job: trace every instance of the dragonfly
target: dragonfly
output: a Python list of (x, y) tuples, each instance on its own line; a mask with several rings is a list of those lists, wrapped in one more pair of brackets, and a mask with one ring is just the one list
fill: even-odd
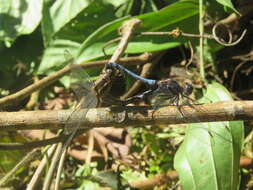
[[(192, 99), (188, 96), (192, 94), (193, 90), (193, 86), (189, 83), (186, 82), (184, 86), (182, 86), (175, 80), (168, 78), (169, 79), (160, 80), (156, 80), (144, 78), (134, 73), (121, 65), (120, 65), (116, 63), (110, 62), (106, 65), (107, 69), (117, 69), (126, 73), (133, 77), (135, 79), (140, 81), (146, 85), (149, 89), (146, 91), (142, 93), (129, 98), (123, 101), (125, 105), (126, 104), (130, 104), (129, 103), (145, 99), (146, 97), (159, 94), (164, 95), (164, 98), (169, 99), (179, 108), (180, 106), (179, 102), (182, 96), (183, 97), (191, 100)], [(155, 108), (157, 107), (155, 103)], [(182, 115), (181, 111), (180, 112)]]
[[(153, 106), (154, 110), (155, 110), (160, 106), (159, 103), (160, 103), (166, 99), (170, 100), (172, 104), (176, 105), (180, 113), (184, 118), (184, 114), (181, 109), (180, 99), (185, 98), (190, 101), (193, 102), (195, 101), (188, 96), (191, 95), (193, 91), (193, 87), (190, 83), (186, 82), (184, 86), (181, 86), (177, 81), (170, 78), (169, 78), (162, 80), (156, 80), (144, 78), (138, 75), (124, 67), (123, 66), (113, 62), (109, 62), (106, 67), (108, 68), (106, 69), (117, 69), (121, 71), (126, 73), (135, 79), (140, 81), (146, 85), (149, 89), (140, 94), (138, 94), (129, 98), (125, 100), (122, 100), (122, 103), (126, 105), (127, 104), (142, 100), (149, 96), (155, 95), (155, 96), (159, 95), (163, 95), (163, 99), (161, 99), (157, 102), (155, 102)], [(211, 129), (206, 129), (212, 138), (212, 132), (216, 135), (229, 142), (232, 142)], [(191, 104), (188, 102), (184, 102), (188, 105), (194, 108), (195, 110), (195, 107)], [(199, 123), (199, 121), (196, 117), (196, 123)]]

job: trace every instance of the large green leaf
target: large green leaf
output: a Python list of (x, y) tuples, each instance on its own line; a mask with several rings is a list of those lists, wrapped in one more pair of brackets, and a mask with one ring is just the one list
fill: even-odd
[[(168, 31), (177, 27), (179, 27), (185, 31), (192, 32), (194, 28), (192, 25), (193, 23), (197, 24), (197, 18), (193, 16), (198, 13), (198, 5), (193, 1), (184, 1), (175, 3), (159, 11), (142, 15), (135, 17), (141, 19), (143, 23), (138, 31), (155, 31), (159, 30)], [(103, 56), (102, 48), (104, 44), (110, 40), (114, 39), (118, 37), (117, 31), (118, 27), (122, 24), (123, 20), (115, 21), (104, 26), (103, 26), (95, 32), (85, 40), (80, 48), (79, 52), (77, 56), (79, 62), (83, 62), (89, 60), (98, 58)], [(133, 39), (132, 39), (127, 48), (126, 53), (140, 53), (148, 51), (157, 51), (178, 46), (181, 42), (185, 42), (183, 38), (173, 38), (166, 36), (139, 36)], [(112, 54), (116, 47), (117, 43), (115, 43), (111, 45), (111, 47), (106, 49), (107, 54)]]
[[(188, 127), (187, 134), (183, 143), (177, 152), (175, 158), (175, 167), (179, 174), (181, 183), (185, 189), (198, 190), (237, 190), (239, 183), (239, 165), (240, 155), (243, 138), (244, 127), (242, 121), (234, 121), (232, 122), (220, 122), (198, 123), (190, 124)], [(213, 83), (207, 87), (207, 90), (201, 102), (214, 101), (233, 101), (229, 93), (224, 87), (217, 83)]]
[[(55, 70), (64, 67), (64, 59), (63, 52), (68, 49), (74, 57), (79, 48), (81, 43), (85, 40), (95, 31), (101, 26), (115, 19), (113, 6), (106, 4), (100, 0), (96, 1), (93, 1), (77, 16), (68, 23), (66, 23), (64, 27), (59, 31), (57, 33), (55, 37), (56, 39), (50, 41), (46, 40), (47, 36), (46, 32), (50, 33), (50, 29), (51, 25), (49, 24), (43, 27), (44, 39), (46, 44), (49, 43), (47, 47), (43, 56), (42, 61), (39, 67), (38, 73), (43, 74), (47, 73), (51, 71), (57, 71)], [(44, 20), (49, 17), (43, 17)], [(44, 9), (45, 14), (47, 14)]]
[(0, 0), (0, 21), (1, 19), (0, 26), (0, 40), (4, 40), (5, 41), (7, 46), (8, 46), (12, 45), (10, 43), (14, 41), (18, 36), (26, 34), (29, 34), (33, 32), (39, 24), (42, 16), (42, 0)]
[(79, 40), (82, 39), (82, 41), (90, 34), (100, 26), (111, 20), (115, 18), (114, 13), (114, 8), (120, 5), (127, 0), (116, 1), (112, 0), (98, 0), (94, 1), (86, 0), (56, 0), (53, 4), (47, 3), (44, 4), (43, 13), (43, 23), (42, 27), (43, 31), (45, 44), (48, 45), (52, 38), (57, 35), (57, 39), (60, 35), (61, 38), (72, 40), (75, 39)]
[[(58, 35), (61, 39), (70, 39), (68, 40), (60, 40), (63, 41), (71, 41), (80, 42), (81, 39), (85, 39), (80, 47), (76, 46), (73, 52), (78, 52), (75, 57), (77, 58), (77, 63), (82, 63), (91, 60), (99, 59), (104, 56), (102, 49), (107, 42), (118, 37), (117, 30), (128, 17), (117, 19), (110, 22), (108, 21), (113, 19), (111, 18), (103, 16), (105, 10), (96, 4), (92, 4), (83, 11), (81, 15), (92, 15), (97, 14), (99, 18), (98, 21), (102, 26), (96, 30), (95, 29), (98, 25), (93, 26), (96, 21), (92, 19), (87, 21), (81, 16), (77, 18), (79, 31), (76, 28), (72, 30), (70, 26), (60, 32)], [(193, 1), (184, 1), (175, 3), (159, 11), (138, 16), (137, 18), (141, 19), (143, 23), (139, 31), (148, 31), (163, 30), (168, 31), (179, 27), (185, 31), (190, 32), (196, 32), (197, 28), (191, 27), (197, 23), (198, 4)], [(174, 38), (166, 36), (138, 36), (129, 43), (126, 53), (139, 53), (163, 50), (177, 46), (186, 40), (183, 38)], [(61, 46), (54, 46), (59, 43), (57, 39), (56, 42), (52, 42), (46, 50), (39, 68), (39, 73), (48, 73), (48, 71), (55, 71), (55, 68), (59, 68), (60, 61), (64, 62), (62, 54), (64, 50), (69, 48), (68, 45), (61, 44)], [(113, 43), (110, 47), (105, 49), (107, 54), (112, 54), (117, 46), (117, 43)], [(94, 32), (90, 31), (90, 28), (94, 29)], [(83, 29), (83, 35), (81, 35), (81, 29)], [(78, 40), (76, 36), (80, 36)], [(85, 27), (81, 28), (83, 24)], [(53, 54), (48, 52), (54, 52)], [(103, 25), (102, 23), (107, 23)]]
[(77, 51), (80, 46), (80, 44), (71, 40), (57, 39), (58, 40), (54, 40), (51, 45), (47, 48), (46, 49), (43, 56), (41, 64), (39, 66), (37, 73), (40, 74), (45, 74), (45, 72), (46, 70), (48, 74), (49, 73), (52, 71), (56, 71), (62, 68), (66, 65), (66, 60), (64, 56), (64, 51), (68, 51), (74, 56), (76, 55)]
[(44, 36), (44, 41), (48, 44), (50, 40), (50, 38), (56, 34), (60, 29), (68, 23), (74, 18), (85, 8), (89, 6), (90, 2), (89, 0), (56, 0), (52, 6), (51, 6), (46, 3), (44, 4), (43, 13), (43, 23), (42, 27)]

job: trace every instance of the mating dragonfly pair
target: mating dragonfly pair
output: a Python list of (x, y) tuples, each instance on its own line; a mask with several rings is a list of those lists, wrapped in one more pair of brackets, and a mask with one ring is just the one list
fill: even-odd
[[(192, 100), (188, 96), (192, 93), (193, 89), (192, 85), (186, 82), (184, 88), (175, 80), (171, 79), (159, 80), (146, 79), (132, 72), (121, 65), (114, 63), (108, 63), (106, 66), (106, 72), (110, 72), (113, 70), (119, 70), (128, 74), (135, 79), (140, 81), (145, 84), (148, 88), (148, 90), (142, 93), (129, 98), (125, 100), (120, 100), (120, 103), (124, 105), (142, 100), (150, 96), (157, 95), (163, 95), (164, 100), (169, 99), (173, 104), (177, 106), (182, 116), (184, 115), (180, 110), (180, 104), (179, 102), (181, 98), (186, 98)], [(89, 75), (82, 69), (74, 69), (71, 74), (71, 86), (76, 96), (79, 101), (79, 104), (73, 112), (74, 113), (78, 110), (84, 108), (91, 108), (96, 106), (97, 102), (97, 98), (96, 93), (93, 88), (93, 83), (89, 79)], [(75, 127), (73, 126), (71, 131), (66, 132), (68, 133), (72, 133), (71, 137), (68, 143), (70, 143), (71, 139), (74, 135), (79, 127), (78, 123)], [(154, 109), (158, 108), (160, 104), (155, 104)], [(82, 118), (85, 118), (87, 112), (84, 112)], [(75, 114), (72, 114), (70, 117), (74, 116)]]

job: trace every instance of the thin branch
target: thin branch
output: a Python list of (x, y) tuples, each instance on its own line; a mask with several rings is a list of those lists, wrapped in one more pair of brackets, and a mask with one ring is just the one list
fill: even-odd
[(199, 39), (199, 58), (200, 74), (201, 76), (203, 81), (205, 81), (205, 77), (204, 60), (204, 38), (202, 37), (204, 33), (204, 20), (203, 22), (204, 17), (204, 13), (203, 0), (199, 0), (199, 33), (201, 37)]
[(36, 150), (33, 150), (26, 155), (14, 168), (3, 177), (0, 181), (0, 186), (3, 186), (10, 178), (11, 177), (21, 168), (27, 165), (35, 158), (40, 155), (40, 151), (38, 149), (34, 149)]
[(59, 160), (60, 156), (60, 155), (62, 152), (62, 145), (64, 144), (60, 143), (57, 146), (56, 150), (52, 159), (52, 161), (50, 165), (49, 169), (47, 173), (44, 181), (42, 190), (46, 190), (50, 189), (51, 183), (53, 179), (53, 177), (54, 171)]
[[(164, 54), (165, 53), (164, 51), (162, 52), (156, 53), (158, 54), (154, 60), (151, 61), (153, 62), (149, 62), (143, 65), (142, 70), (140, 76), (146, 78), (148, 78), (151, 72), (151, 71), (154, 67), (159, 61)], [(132, 86), (132, 87), (120, 98), (124, 100), (134, 95), (138, 90), (141, 87), (142, 83), (142, 82), (137, 80)]]
[(222, 45), (225, 46), (234, 46), (238, 44), (243, 38), (246, 34), (247, 30), (245, 28), (241, 35), (236, 41), (232, 42), (232, 36), (231, 32), (228, 29), (229, 39), (231, 39), (228, 43), (227, 41), (227, 43), (220, 40), (222, 39), (218, 37), (216, 33), (216, 30), (219, 25), (221, 25), (221, 23), (216, 23), (212, 29), (213, 37), (216, 41), (217, 42)]
[[(123, 23), (122, 27), (120, 28), (120, 32), (122, 36), (120, 39), (120, 40), (119, 44), (109, 61), (110, 62), (118, 62), (121, 56), (124, 52), (130, 40), (131, 39), (135, 29), (141, 24), (141, 20), (134, 18)], [(111, 74), (113, 73), (106, 72), (105, 68), (104, 68), (99, 78), (95, 83), (95, 85), (94, 90), (100, 95), (102, 95), (104, 91), (108, 91), (110, 88), (111, 80), (113, 79), (114, 75)]]
[[(17, 92), (8, 96), (1, 98), (0, 99), (0, 107), (8, 106), (9, 105), (13, 105), (18, 102), (22, 100), (28, 96), (32, 93), (38, 90), (40, 90), (48, 86), (62, 77), (71, 71), (71, 69), (75, 68), (75, 65), (70, 66), (68, 65), (62, 69), (44, 78)], [(130, 64), (141, 64), (145, 63), (153, 58), (153, 54), (151, 53), (144, 53), (139, 56), (124, 58), (118, 59), (119, 63)], [(81, 67), (85, 69), (96, 67), (102, 67), (110, 60), (102, 60), (98, 61), (88, 62), (80, 64)]]
[(86, 118), (82, 118), (82, 113), (88, 110), (81, 110), (73, 117), (67, 121), (68, 117), (72, 110), (61, 110), (39, 111), (6, 112), (0, 112), (0, 124), (1, 130), (13, 130), (36, 129), (56, 129), (63, 128), (64, 124), (67, 122), (72, 126), (81, 121), (81, 128), (88, 129), (96, 127), (117, 126), (133, 126), (157, 124), (166, 124), (189, 123), (203, 122), (222, 121), (245, 120), (253, 120), (253, 101), (225, 101), (223, 102), (219, 102), (195, 105), (183, 105), (180, 110), (184, 113), (184, 117), (182, 117), (176, 106), (165, 106), (155, 111), (151, 107), (143, 106), (133, 106), (113, 107), (89, 109), (87, 113)]
[[(23, 143), (0, 143), (0, 149), (3, 150), (11, 150), (26, 149), (30, 149), (40, 147), (57, 143), (62, 142), (68, 138), (69, 136), (70, 135), (63, 134), (62, 135), (55, 137), (43, 140), (31, 142)], [(87, 130), (78, 130), (75, 136), (77, 136), (82, 134)]]
[(32, 178), (27, 186), (26, 190), (33, 190), (35, 189), (37, 184), (38, 184), (39, 180), (41, 177), (43, 173), (45, 167), (49, 158), (51, 158), (51, 157), (54, 152), (56, 148), (56, 144), (52, 146), (51, 146), (45, 154), (42, 160), (36, 170)]

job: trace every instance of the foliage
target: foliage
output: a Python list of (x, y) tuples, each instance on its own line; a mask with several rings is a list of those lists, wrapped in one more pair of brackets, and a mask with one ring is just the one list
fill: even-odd
[[(69, 51), (75, 58), (78, 64), (106, 58), (102, 50), (107, 42), (118, 37), (118, 29), (123, 22), (133, 17), (141, 19), (143, 23), (136, 32), (171, 31), (178, 28), (184, 32), (197, 34), (199, 26), (199, 0), (188, 0), (172, 1), (166, 0), (160, 1), (150, 0), (146, 1), (128, 0), (97, 0), (93, 1), (85, 0), (16, 0), (0, 1), (0, 31), (0, 65), (0, 81), (2, 81), (0, 88), (0, 95), (4, 96), (24, 87), (31, 83), (32, 76), (40, 77), (56, 72), (67, 64), (64, 57), (64, 51)], [(130, 130), (134, 139), (133, 152), (140, 152), (144, 150), (141, 160), (139, 172), (126, 168), (120, 175), (125, 184), (134, 180), (140, 180), (173, 169), (173, 162), (179, 174), (181, 183), (185, 189), (232, 189), (239, 189), (239, 162), (241, 149), (243, 141), (243, 122), (214, 122), (212, 123), (200, 123), (188, 125), (185, 140), (175, 154), (179, 144), (183, 138), (181, 129), (170, 130), (167, 126), (160, 126)], [(129, 43), (125, 53), (129, 56), (146, 52), (154, 52), (166, 50), (170, 50), (183, 44), (186, 46), (188, 38), (181, 36), (177, 37), (165, 36), (148, 36), (136, 35)], [(90, 165), (82, 165), (75, 173), (77, 189), (91, 190), (104, 185), (117, 189), (119, 173), (99, 172), (96, 165)], [(205, 11), (217, 21), (232, 12), (236, 12), (231, 0), (217, 0), (204, 2)], [(221, 101), (232, 100), (231, 96), (225, 87), (211, 79), (200, 102), (205, 103), (212, 101)], [(212, 71), (217, 73), (217, 65), (215, 65), (215, 54), (224, 47), (206, 39), (204, 53), (204, 59), (207, 64), (212, 64)], [(18, 161), (13, 152), (1, 152), (0, 156), (1, 173), (4, 173)], [(105, 49), (107, 55), (112, 55), (118, 43), (113, 43)], [(96, 77), (101, 70), (96, 68), (88, 71), (91, 77)], [(45, 89), (46, 95), (40, 97), (43, 102), (52, 93), (51, 89)], [(200, 51), (197, 40), (193, 40), (193, 49)], [(16, 151), (15, 155), (23, 155), (22, 151)], [(26, 102), (14, 109), (23, 108)], [(173, 144), (172, 139), (180, 140)], [(2, 142), (7, 140), (2, 138)]]

